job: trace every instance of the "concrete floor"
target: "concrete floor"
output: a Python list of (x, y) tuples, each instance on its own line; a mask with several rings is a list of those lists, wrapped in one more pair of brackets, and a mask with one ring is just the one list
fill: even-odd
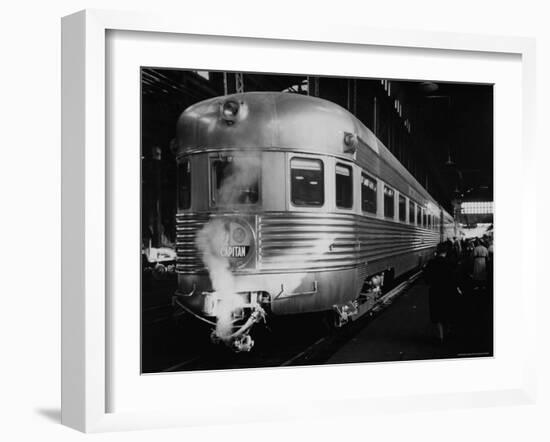
[(346, 344), (332, 355), (326, 362), (331, 363), (362, 362), (372, 362), (466, 357), (489, 356), (493, 355), (492, 336), (492, 304), (488, 299), (488, 293), (465, 294), (457, 299), (455, 320), (447, 337), (442, 344), (437, 337), (436, 328), (430, 321), (428, 299), (428, 286), (420, 279), (414, 285), (379, 316), (375, 318)]

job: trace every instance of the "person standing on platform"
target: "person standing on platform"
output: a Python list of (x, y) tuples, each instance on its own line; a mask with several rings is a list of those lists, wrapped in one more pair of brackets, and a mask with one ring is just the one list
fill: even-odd
[(448, 239), (445, 244), (446, 254), (446, 258), (452, 263), (450, 264), (456, 265), (459, 259), (459, 255), (456, 248), (456, 237), (453, 237), (453, 240)]
[(453, 250), (445, 243), (440, 243), (437, 248), (435, 257), (427, 264), (424, 275), (426, 280), (429, 285), (429, 309), (431, 322), (436, 325), (438, 337), (442, 344), (445, 339), (445, 335), (448, 333), (452, 317), (453, 310), (456, 304), (456, 297), (460, 292), (457, 286), (456, 279), (455, 265), (448, 256), (449, 252)]
[(489, 261), (491, 262), (493, 261), (494, 251), (494, 247), (493, 240), (491, 239), (489, 239), (488, 245)]
[(472, 277), (478, 288), (484, 288), (486, 283), (487, 277), (487, 261), (489, 257), (489, 253), (487, 249), (479, 239), (476, 239), (475, 246), (473, 254), (473, 268)]
[(462, 255), (462, 252), (461, 241), (455, 237), (454, 240), (453, 246), (458, 259), (460, 259)]

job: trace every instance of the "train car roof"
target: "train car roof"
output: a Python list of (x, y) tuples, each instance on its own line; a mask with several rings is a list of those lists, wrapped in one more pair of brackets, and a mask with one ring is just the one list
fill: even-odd
[(369, 149), (398, 173), (423, 198), (429, 201), (436, 202), (426, 190), (369, 129), (352, 114), (337, 104), (320, 98), (298, 94), (279, 92), (247, 92), (238, 94), (216, 97), (199, 102), (189, 107), (182, 113), (177, 123), (177, 156), (210, 150), (229, 149), (247, 150), (270, 149), (291, 150), (340, 156), (355, 160), (356, 150)]
[[(323, 99), (291, 93), (273, 92), (248, 92), (246, 93), (217, 97), (194, 104), (185, 110), (178, 121), (178, 136), (180, 152), (197, 150), (226, 148), (253, 149), (280, 148), (321, 153), (337, 154), (341, 152), (342, 136), (343, 131), (357, 132), (357, 123), (350, 113), (336, 104)], [(239, 108), (234, 118), (230, 120), (224, 119), (223, 107), (225, 103), (238, 103)]]

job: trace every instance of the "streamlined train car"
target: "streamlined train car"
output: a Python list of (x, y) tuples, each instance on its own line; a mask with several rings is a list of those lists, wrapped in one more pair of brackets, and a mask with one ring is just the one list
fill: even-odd
[(197, 103), (183, 112), (177, 124), (178, 200), (177, 223), (177, 259), (178, 289), (174, 297), (174, 304), (214, 327), (213, 339), (222, 340), (238, 350), (248, 350), (252, 345), (250, 331), (253, 324), (270, 316), (333, 310), (342, 320), (352, 315), (359, 296), (366, 291), (380, 291), (384, 282), (422, 265), (430, 258), (437, 243), (453, 235), (453, 220), (366, 126), (344, 108), (326, 100), (292, 93), (251, 92), (214, 98)]

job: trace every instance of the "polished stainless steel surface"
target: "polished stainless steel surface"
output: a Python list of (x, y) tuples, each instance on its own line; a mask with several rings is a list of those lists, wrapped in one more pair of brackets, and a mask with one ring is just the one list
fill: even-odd
[(261, 269), (268, 270), (289, 270), (293, 271), (323, 268), (348, 267), (356, 264), (356, 236), (354, 222), (354, 218), (346, 215), (330, 213), (286, 212), (275, 214), (264, 214), (260, 215), (258, 236), (259, 240), (259, 264)]
[(440, 239), (436, 231), (418, 228), (390, 221), (350, 214), (326, 213), (295, 213), (265, 214), (260, 216), (258, 237), (260, 242), (259, 247), (259, 256), (260, 268), (264, 270), (305, 270), (323, 268), (337, 268), (353, 266), (406, 253), (419, 251), (435, 247)]
[[(428, 201), (437, 204), (427, 191), (366, 126), (347, 110), (332, 102), (315, 97), (296, 94), (276, 92), (248, 92), (209, 99), (195, 104), (182, 113), (177, 124), (178, 157), (192, 153), (232, 150), (286, 150), (339, 156), (353, 161), (421, 205), (426, 205)], [(239, 102), (239, 110), (229, 125), (223, 116), (223, 105), (228, 102)], [(355, 135), (359, 141), (355, 154), (347, 152), (346, 135)]]
[(209, 214), (193, 213), (180, 213), (176, 215), (176, 250), (177, 256), (176, 269), (177, 273), (190, 274), (206, 271), (195, 243), (196, 235), (204, 226), (210, 217)]
[(381, 259), (386, 259), (392, 256), (403, 254), (409, 252), (416, 252), (435, 247), (439, 241), (439, 233), (435, 231), (395, 222), (390, 222), (372, 218), (358, 217), (358, 235), (362, 248), (359, 258), (361, 260), (365, 259), (369, 262)]
[[(344, 132), (357, 133), (359, 122), (346, 110), (334, 103), (318, 98), (295, 94), (271, 92), (249, 92), (209, 99), (198, 103), (188, 108), (181, 116), (177, 124), (178, 146), (178, 155), (206, 149), (255, 149), (282, 148), (323, 153), (343, 153), (344, 145)], [(223, 107), (228, 101), (239, 103), (239, 111), (229, 124), (223, 116)]]

